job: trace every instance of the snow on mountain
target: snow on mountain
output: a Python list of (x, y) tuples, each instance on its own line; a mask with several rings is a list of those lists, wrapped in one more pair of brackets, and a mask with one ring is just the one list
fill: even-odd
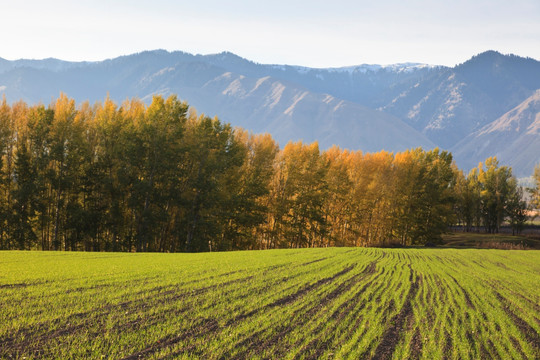
[(404, 72), (412, 72), (421, 69), (431, 69), (439, 67), (438, 65), (432, 65), (428, 64), (407, 62), (408, 63), (399, 63), (386, 65), (372, 64), (365, 64), (341, 67), (315, 68), (300, 66), (276, 65), (269, 65), (273, 68), (278, 70), (285, 71), (290, 68), (295, 70), (301, 74), (305, 74), (311, 72), (348, 73), (350, 74), (357, 73), (365, 74), (369, 72), (375, 73), (382, 70), (399, 73)]

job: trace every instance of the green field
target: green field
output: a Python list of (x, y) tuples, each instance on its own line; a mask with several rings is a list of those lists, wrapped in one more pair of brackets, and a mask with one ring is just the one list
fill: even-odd
[(0, 358), (92, 358), (130, 359), (149, 358), (167, 359), (180, 358), (264, 358), (437, 359), (540, 358), (540, 252), (466, 249), (420, 249), (320, 248), (311, 249), (192, 254), (79, 253), (53, 252), (0, 252)]

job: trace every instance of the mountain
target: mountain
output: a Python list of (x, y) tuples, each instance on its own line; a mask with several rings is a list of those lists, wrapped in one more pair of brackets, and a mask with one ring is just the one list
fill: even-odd
[(70, 62), (52, 58), (43, 59), (43, 60), (22, 59), (13, 61), (9, 61), (2, 58), (0, 58), (0, 73), (8, 71), (13, 69), (20, 68), (30, 68), (47, 70), (56, 71), (60, 71), (65, 70), (71, 68), (78, 67), (90, 64), (89, 62)]
[[(382, 150), (397, 151), (419, 146), (429, 149), (436, 146), (455, 152), (460, 166), (466, 170), (492, 154), (480, 150), (484, 144), (499, 132), (482, 132), (490, 125), (534, 95), (540, 87), (540, 61), (488, 51), (452, 68), (414, 63), (395, 64), (386, 66), (367, 64), (337, 68), (318, 69), (292, 65), (258, 64), (228, 52), (210, 55), (194, 55), (178, 51), (155, 50), (96, 62), (68, 62), (55, 59), (8, 61), (0, 58), (0, 90), (10, 102), (22, 99), (30, 103), (42, 102), (47, 104), (62, 91), (79, 101), (100, 101), (107, 95), (119, 102), (135, 96), (149, 102), (153, 94), (176, 94), (202, 112), (255, 132), (269, 132), (283, 145), (290, 140), (318, 141), (323, 149), (334, 144), (347, 148), (374, 151)], [(519, 173), (530, 174), (538, 153), (534, 151), (535, 133), (519, 141), (524, 144), (496, 152), (510, 165), (519, 167)], [(473, 141), (467, 142), (481, 133), (485, 135)], [(527, 163), (520, 158), (534, 159)]]
[(282, 71), (274, 66), (259, 65), (228, 53), (207, 56), (193, 55), (180, 52), (152, 51), (94, 63), (67, 63), (63, 69), (23, 66), (14, 66), (0, 74), (0, 88), (11, 102), (20, 99), (33, 103), (40, 101), (46, 103), (62, 91), (79, 101), (101, 101), (106, 94), (119, 102), (131, 97), (138, 97), (148, 102), (154, 94), (170, 95), (175, 94), (186, 100), (199, 111), (213, 116), (218, 115), (222, 120), (255, 132), (270, 132), (282, 146), (290, 140), (319, 141), (321, 148), (327, 148), (335, 144), (347, 148), (368, 151), (400, 151), (413, 147), (434, 148), (434, 144), (425, 136), (395, 116), (323, 93), (315, 92), (297, 83), (280, 76), (275, 78), (267, 73), (282, 75)]
[(540, 62), (530, 59), (502, 55), (496, 52), (491, 51), (479, 55), (464, 63), (453, 68), (434, 72), (422, 81), (407, 89), (381, 109), (403, 119), (416, 129), (427, 135), (431, 140), (444, 148), (451, 148), (465, 137), (503, 115), (507, 111), (516, 106), (540, 87)]
[(458, 162), (467, 168), (471, 168), (477, 165), (474, 159), (485, 158), (496, 155), (501, 164), (512, 164), (514, 174), (520, 177), (526, 177), (531, 175), (531, 169), (540, 162), (540, 90), (537, 90), (534, 94), (517, 106), (496, 120), (468, 136), (456, 145), (453, 152)]

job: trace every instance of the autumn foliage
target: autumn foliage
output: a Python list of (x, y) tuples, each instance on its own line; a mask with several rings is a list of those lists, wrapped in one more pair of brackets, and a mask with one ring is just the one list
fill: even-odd
[[(510, 200), (518, 201), (517, 186), (509, 168), (499, 166), (494, 158), (466, 177), (453, 165), (451, 154), (445, 151), (415, 149), (396, 154), (385, 152), (365, 153), (332, 148), (322, 152), (317, 144), (289, 143), (281, 149), (269, 134), (255, 135), (195, 112), (173, 95), (166, 99), (157, 95), (148, 106), (138, 100), (127, 101), (119, 106), (109, 99), (94, 105), (84, 103), (78, 106), (64, 94), (52, 104), (30, 106), (23, 102), (0, 104), (0, 248), (111, 251), (204, 251), (293, 247), (407, 245), (436, 242), (449, 225), (459, 222), (472, 229), (475, 224), (495, 232), (510, 213)], [(491, 199), (491, 190), (498, 195)]]

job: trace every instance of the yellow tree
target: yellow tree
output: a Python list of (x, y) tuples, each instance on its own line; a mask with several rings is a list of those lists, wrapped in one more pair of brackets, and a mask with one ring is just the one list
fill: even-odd
[[(95, 216), (100, 214), (99, 209), (91, 212), (89, 206), (99, 183), (99, 179), (94, 178), (99, 175), (93, 164), (94, 160), (95, 134), (94, 130), (91, 126), (92, 121), (95, 116), (94, 109), (85, 101), (77, 109), (67, 134), (66, 155), (66, 169), (65, 178), (68, 183), (66, 191), (65, 217), (63, 227), (65, 248), (73, 250), (81, 249), (81, 244), (87, 241), (88, 236), (92, 234), (102, 221)], [(104, 250), (96, 241), (94, 236), (95, 251)]]
[(68, 158), (71, 154), (71, 150), (74, 144), (69, 140), (72, 135), (73, 125), (76, 114), (75, 101), (68, 98), (65, 94), (61, 94), (53, 106), (54, 114), (53, 122), (50, 127), (50, 158), (49, 170), (50, 191), (53, 197), (52, 212), (53, 222), (52, 245), (55, 250), (60, 249), (63, 239), (63, 235), (64, 219), (66, 203), (66, 194), (74, 179), (70, 177), (73, 171), (69, 166), (71, 164), (75, 165), (76, 161), (70, 162)]
[(355, 222), (359, 225), (360, 237), (355, 245), (369, 246), (382, 243), (390, 238), (392, 228), (391, 217), (393, 206), (391, 194), (395, 185), (393, 165), (393, 154), (385, 151), (363, 155), (357, 154), (351, 176), (354, 184), (353, 193), (353, 200), (357, 209)]
[(328, 186), (328, 196), (325, 202), (324, 216), (328, 227), (328, 234), (324, 244), (331, 246), (341, 245), (350, 246), (355, 244), (358, 237), (358, 233), (355, 229), (354, 219), (356, 210), (355, 203), (352, 198), (354, 181), (351, 177), (351, 168), (355, 159), (357, 159), (356, 155), (346, 150), (343, 151), (339, 148), (334, 146), (322, 154), (328, 163), (328, 170), (326, 176), (326, 182)]
[(51, 173), (50, 163), (51, 155), (51, 143), (50, 139), (51, 125), (54, 119), (54, 111), (52, 107), (46, 108), (42, 105), (31, 107), (28, 114), (28, 133), (27, 133), (32, 163), (35, 169), (35, 190), (37, 199), (35, 204), (36, 218), (36, 230), (42, 250), (47, 250), (51, 249), (51, 238), (50, 234), (51, 230), (50, 221), (52, 218), (51, 214), (53, 201), (52, 202)]
[(274, 222), (275, 229), (279, 229), (278, 240), (292, 247), (305, 247), (320, 246), (326, 234), (326, 223), (324, 217), (324, 206), (327, 194), (327, 185), (325, 180), (327, 169), (327, 161), (321, 156), (317, 142), (307, 145), (300, 142), (294, 143), (290, 142), (284, 147), (279, 159), (279, 169), (276, 173), (277, 179), (274, 183)]

